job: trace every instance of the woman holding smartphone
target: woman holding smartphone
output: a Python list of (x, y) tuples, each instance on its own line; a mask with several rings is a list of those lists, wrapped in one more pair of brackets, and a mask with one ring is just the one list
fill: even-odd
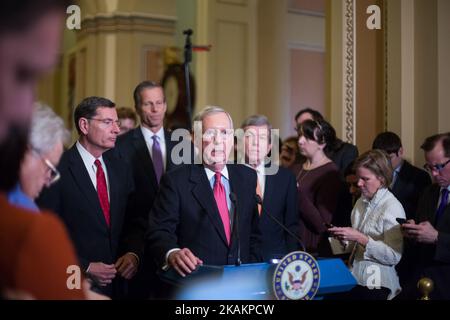
[(350, 292), (350, 298), (385, 299), (393, 299), (401, 290), (395, 267), (402, 257), (403, 239), (400, 226), (395, 218), (405, 218), (405, 213), (401, 204), (388, 189), (392, 179), (392, 168), (388, 157), (382, 150), (371, 150), (360, 156), (356, 161), (354, 166), (358, 180), (358, 184), (362, 194), (354, 206), (351, 217), (352, 227), (333, 227), (328, 229), (331, 235), (344, 242), (348, 241), (353, 248), (349, 261), (352, 273), (358, 281), (358, 286)]

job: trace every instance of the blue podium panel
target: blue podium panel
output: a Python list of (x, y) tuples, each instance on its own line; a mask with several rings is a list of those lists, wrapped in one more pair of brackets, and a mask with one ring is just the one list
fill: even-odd
[[(260, 263), (257, 264), (246, 264), (239, 266), (201, 266), (188, 277), (182, 278), (173, 270), (168, 271), (161, 275), (163, 280), (170, 283), (179, 289), (176, 299), (187, 300), (261, 300), (274, 299), (273, 288), (273, 274), (278, 264)], [(318, 263), (320, 271), (320, 283), (316, 298), (319, 299), (328, 294), (348, 291), (355, 286), (357, 282), (343, 262), (339, 259), (318, 259)]]
[(319, 259), (318, 262), (321, 276), (319, 288), (317, 296), (321, 296), (332, 293), (344, 292), (348, 291), (354, 287), (357, 283), (355, 279), (341, 259)]
[(201, 266), (195, 275), (191, 279), (187, 279), (178, 294), (176, 299), (187, 300), (263, 300), (270, 299), (272, 289), (270, 285), (272, 276), (276, 265), (265, 263), (259, 263), (257, 264), (244, 264), (240, 266), (223, 266), (221, 272), (211, 272), (211, 266)]

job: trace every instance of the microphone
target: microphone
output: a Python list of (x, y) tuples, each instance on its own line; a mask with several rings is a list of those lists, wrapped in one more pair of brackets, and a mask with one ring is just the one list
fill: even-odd
[(286, 232), (295, 239), (297, 240), (301, 247), (302, 251), (306, 251), (303, 243), (301, 239), (291, 231), (281, 222), (276, 218), (268, 212), (266, 211), (264, 206), (262, 205), (263, 203), (262, 198), (257, 194), (255, 194), (255, 199), (257, 204), (261, 205), (262, 211), (269, 217)]
[(241, 261), (241, 247), (239, 231), (239, 216), (237, 210), (237, 198), (235, 194), (236, 193), (230, 192), (229, 197), (232, 203), (233, 203), (234, 211), (234, 219), (233, 232), (236, 232), (237, 246), (237, 259), (235, 264), (236, 266), (240, 266), (242, 262)]
[(193, 30), (191, 29), (187, 29), (183, 31), (183, 34), (186, 35), (191, 36), (193, 34)]

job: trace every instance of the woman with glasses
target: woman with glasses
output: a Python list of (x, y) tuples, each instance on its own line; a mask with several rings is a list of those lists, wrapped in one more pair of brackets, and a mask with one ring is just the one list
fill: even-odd
[(34, 201), (39, 195), (44, 186), (49, 186), (57, 181), (60, 176), (56, 167), (63, 152), (63, 145), (68, 139), (70, 134), (65, 127), (62, 119), (58, 116), (47, 106), (37, 104), (33, 115), (28, 147), (20, 167), (20, 172), (19, 183), (8, 194), (8, 201), (12, 204), (38, 212), (39, 210)]

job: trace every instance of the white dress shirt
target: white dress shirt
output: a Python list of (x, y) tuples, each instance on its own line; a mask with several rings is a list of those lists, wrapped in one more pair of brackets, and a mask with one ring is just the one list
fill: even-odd
[(166, 147), (166, 143), (165, 139), (164, 130), (162, 126), (159, 131), (155, 133), (154, 133), (150, 130), (149, 129), (142, 126), (141, 125), (141, 130), (143, 135), (150, 155), (153, 160), (152, 148), (153, 146), (153, 137), (155, 134), (158, 138), (162, 155), (164, 169), (164, 173), (166, 170), (166, 160), (167, 156)]
[(265, 186), (266, 176), (265, 172), (265, 168), (264, 163), (261, 163), (256, 169), (257, 176), (261, 191), (261, 197), (264, 198)]
[[(96, 178), (97, 171), (97, 167), (94, 163), (97, 159), (84, 148), (79, 141), (77, 141), (76, 146), (77, 149), (82, 159), (90, 178), (93, 185), (96, 190), (97, 190), (97, 176)], [(110, 188), (109, 186), (109, 182), (106, 165), (105, 164), (103, 160), (102, 156), (98, 158), (102, 166), (105, 176), (107, 186), (108, 196), (108, 200), (110, 196), (109, 193)]]
[(256, 171), (257, 175), (258, 182), (260, 186), (261, 192), (261, 196), (262, 200), (264, 198), (265, 186), (266, 177), (265, 170), (265, 166), (263, 162), (255, 168), (247, 164), (244, 164), (247, 166), (252, 169)]

